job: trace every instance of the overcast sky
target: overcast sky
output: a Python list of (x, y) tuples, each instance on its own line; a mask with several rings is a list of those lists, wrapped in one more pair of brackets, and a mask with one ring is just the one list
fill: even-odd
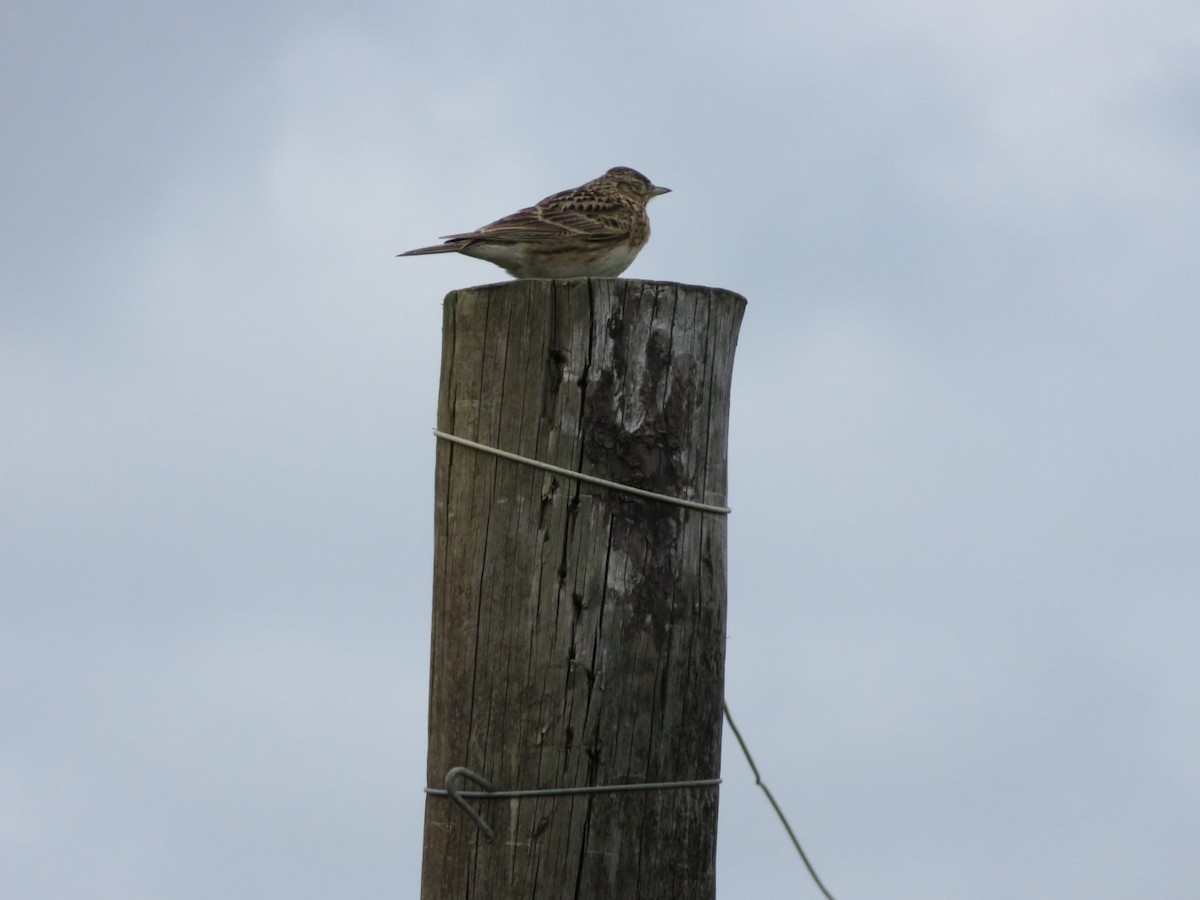
[[(505, 278), (488, 263), (452, 256), (395, 260), (393, 254), (481, 224), (623, 164), (674, 190), (650, 206), (655, 237), (626, 275), (731, 288), (749, 298), (734, 378), (730, 471), (730, 597), (727, 697), (766, 777), (837, 900), (1195, 897), (1200, 889), (1200, 249), (1200, 7), (1191, 0), (1045, 0), (1035, 3), (678, 3), (172, 2), (9, 0), (0, 9), (0, 601), (0, 896), (17, 900), (230, 900), (417, 897), (422, 823), (431, 571), (433, 437), (442, 299), (448, 290)], [(717, 864), (722, 898), (818, 897), (727, 734)]]

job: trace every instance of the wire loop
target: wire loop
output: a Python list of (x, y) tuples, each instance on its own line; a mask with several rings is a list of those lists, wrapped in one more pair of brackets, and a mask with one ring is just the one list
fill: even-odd
[(731, 508), (721, 505), (706, 504), (638, 488), (550, 464), (434, 429), (433, 433), (438, 439), (457, 444), (577, 480), (603, 486), (642, 497), (714, 514), (727, 515), (731, 513)]
[[(447, 772), (442, 789), (425, 787), (425, 793), (430, 796), (449, 798), (464, 810), (489, 841), (494, 840), (495, 832), (465, 800), (470, 799), (512, 799), (532, 797), (548, 797), (677, 789), (718, 786), (721, 782), (721, 778), (690, 781), (662, 782), (616, 785), (588, 786), (521, 790), (498, 790), (492, 783), (468, 768), (459, 766), (452, 768)], [(465, 778), (482, 787), (483, 791), (459, 791), (454, 782), (460, 777)]]

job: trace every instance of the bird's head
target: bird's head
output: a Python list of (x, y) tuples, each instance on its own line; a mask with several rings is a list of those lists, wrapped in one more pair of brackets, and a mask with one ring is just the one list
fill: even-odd
[(640, 199), (642, 203), (646, 203), (653, 197), (670, 192), (669, 188), (654, 185), (648, 178), (632, 168), (620, 166), (610, 169), (602, 176), (597, 181), (626, 195)]

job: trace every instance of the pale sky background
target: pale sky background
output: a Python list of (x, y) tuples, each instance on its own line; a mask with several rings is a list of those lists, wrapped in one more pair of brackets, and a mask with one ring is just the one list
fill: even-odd
[[(1200, 892), (1200, 11), (1194, 0), (1042, 0), (1038, 2), (665, 3), (168, 2), (9, 0), (0, 7), (0, 422), (0, 896), (17, 900), (230, 900), (417, 897), (423, 807), (435, 414), (442, 298), (450, 289), (504, 279), (501, 270), (465, 257), (393, 258), (626, 164), (675, 191), (651, 204), (654, 238), (627, 275), (731, 288), (750, 299), (734, 373), (727, 696), (766, 776), (837, 900), (1195, 899)], [(727, 733), (718, 863), (722, 899), (818, 897)]]

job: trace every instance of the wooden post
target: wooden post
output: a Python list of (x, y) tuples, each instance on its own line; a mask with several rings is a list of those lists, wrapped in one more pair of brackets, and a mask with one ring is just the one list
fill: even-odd
[[(437, 457), (428, 785), (441, 788), (449, 770), (463, 765), (504, 790), (700, 781), (719, 777), (726, 605), (726, 517), (577, 480), (440, 439)], [(654, 492), (714, 505), (725, 504), (729, 394), (735, 345), (746, 300), (728, 290), (617, 279), (518, 280), (453, 292), (445, 300), (438, 430), (546, 463)], [(454, 801), (437, 795), (427, 798), (421, 900), (712, 900), (718, 789), (710, 785), (552, 797), (469, 800), (497, 836), (491, 841)]]

